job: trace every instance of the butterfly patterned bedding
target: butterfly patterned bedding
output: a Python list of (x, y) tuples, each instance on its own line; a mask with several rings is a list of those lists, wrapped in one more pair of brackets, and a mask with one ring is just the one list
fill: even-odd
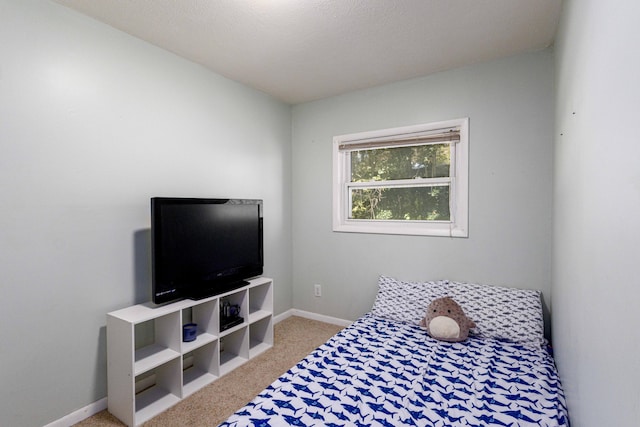
[(478, 426), (569, 426), (564, 396), (552, 357), (545, 346), (510, 342), (499, 338), (471, 337), (464, 342), (452, 343), (434, 340), (419, 325), (387, 319), (368, 313), (330, 339), (273, 383), (246, 406), (238, 411), (221, 425), (226, 427), (253, 426)]

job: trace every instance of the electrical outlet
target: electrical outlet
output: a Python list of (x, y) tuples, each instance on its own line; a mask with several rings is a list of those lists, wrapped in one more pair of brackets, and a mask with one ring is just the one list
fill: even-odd
[(321, 291), (321, 285), (319, 284), (314, 284), (314, 295), (317, 297), (321, 297), (322, 292)]

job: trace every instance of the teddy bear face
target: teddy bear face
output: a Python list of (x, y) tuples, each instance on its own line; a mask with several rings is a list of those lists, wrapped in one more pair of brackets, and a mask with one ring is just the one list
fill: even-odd
[(422, 326), (427, 328), (428, 333), (434, 338), (445, 341), (457, 342), (465, 340), (468, 336), (469, 329), (475, 327), (475, 323), (468, 318), (460, 306), (451, 297), (445, 297), (434, 300), (427, 309), (427, 313), (421, 323)]

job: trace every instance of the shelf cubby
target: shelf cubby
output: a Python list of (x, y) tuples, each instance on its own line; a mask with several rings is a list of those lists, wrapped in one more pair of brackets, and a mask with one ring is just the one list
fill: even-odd
[(140, 346), (135, 349), (135, 357), (134, 374), (138, 375), (148, 370), (167, 362), (180, 356), (180, 328), (178, 322), (179, 313), (172, 313), (134, 325), (136, 336), (140, 336), (144, 335), (139, 331), (146, 330), (148, 336), (145, 341), (139, 341), (135, 344)]
[[(181, 397), (180, 358), (176, 358), (151, 370), (151, 375), (145, 375), (141, 382), (149, 382), (149, 385), (135, 395), (135, 417), (137, 422), (142, 423), (157, 415), (168, 407), (178, 402)], [(136, 384), (138, 381), (140, 375), (136, 377)]]
[(249, 322), (251, 323), (271, 315), (273, 312), (273, 288), (268, 284), (260, 284), (249, 288)]
[(182, 310), (182, 325), (193, 323), (197, 323), (197, 333), (195, 341), (185, 342), (181, 343), (182, 353), (187, 353), (218, 339), (218, 302), (214, 299)]
[(191, 394), (214, 381), (219, 377), (219, 355), (218, 342), (216, 341), (195, 349), (192, 353), (188, 353), (183, 356), (183, 389), (182, 396), (183, 398)]
[(273, 346), (274, 339), (273, 326), (273, 319), (271, 315), (260, 319), (249, 325), (249, 357), (253, 358), (267, 350)]
[(242, 325), (232, 328), (231, 332), (222, 337), (220, 343), (220, 372), (222, 376), (249, 360), (249, 339), (246, 326)]

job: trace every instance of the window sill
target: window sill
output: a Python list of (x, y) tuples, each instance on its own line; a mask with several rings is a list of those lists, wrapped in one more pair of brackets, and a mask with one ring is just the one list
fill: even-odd
[(400, 221), (396, 222), (388, 221), (374, 221), (358, 220), (356, 221), (348, 220), (343, 223), (334, 224), (333, 229), (334, 232), (366, 233), (371, 234), (387, 234), (428, 236), (443, 237), (453, 237), (468, 238), (468, 233), (466, 227), (456, 226), (448, 222), (438, 223), (427, 223), (416, 221)]

